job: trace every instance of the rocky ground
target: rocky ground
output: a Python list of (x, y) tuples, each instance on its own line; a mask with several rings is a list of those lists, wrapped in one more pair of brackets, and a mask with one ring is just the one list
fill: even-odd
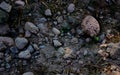
[(0, 0), (0, 75), (120, 75), (120, 29), (119, 31), (120, 25), (120, 0)]

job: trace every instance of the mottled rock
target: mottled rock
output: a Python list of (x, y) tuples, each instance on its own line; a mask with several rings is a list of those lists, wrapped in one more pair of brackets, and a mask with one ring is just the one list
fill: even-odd
[(14, 40), (12, 38), (8, 37), (2, 37), (1, 35), (0, 40), (1, 43), (2, 41), (5, 45), (10, 46), (14, 45)]
[(30, 51), (26, 50), (25, 51), (21, 51), (18, 55), (19, 58), (28, 59), (31, 57)]
[(32, 72), (26, 72), (21, 75), (34, 75), (34, 73)]
[(60, 31), (56, 28), (52, 28), (52, 30), (54, 34), (59, 35), (60, 33)]
[(16, 1), (15, 2), (16, 5), (24, 6), (25, 4), (25, 2), (20, 0), (18, 0)]
[(55, 47), (61, 46), (62, 44), (57, 40), (53, 40), (53, 43)]
[(1, 8), (7, 12), (10, 12), (12, 7), (12, 6), (4, 1), (0, 4), (0, 8)]
[(22, 49), (28, 44), (28, 40), (26, 38), (22, 37), (17, 37), (15, 40), (16, 47), (19, 49)]
[(46, 9), (45, 12), (46, 17), (47, 16), (51, 16), (52, 14), (50, 9)]
[(98, 21), (93, 17), (89, 15), (90, 16), (86, 16), (83, 20), (81, 26), (84, 32), (91, 36), (93, 36), (97, 35), (100, 31), (100, 27)]
[(25, 25), (25, 30), (29, 31), (36, 34), (39, 30), (37, 26), (36, 27), (33, 23), (29, 22), (26, 22)]
[(74, 11), (75, 9), (75, 5), (73, 3), (69, 4), (69, 6), (67, 7), (67, 11), (70, 13)]

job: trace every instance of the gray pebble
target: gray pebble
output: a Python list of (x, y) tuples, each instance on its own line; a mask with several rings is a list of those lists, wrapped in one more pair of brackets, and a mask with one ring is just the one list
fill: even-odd
[(36, 50), (39, 50), (39, 48), (37, 44), (33, 44), (33, 48)]
[(50, 9), (46, 9), (45, 12), (46, 17), (47, 16), (51, 16), (52, 14)]
[(21, 0), (18, 0), (16, 1), (15, 2), (16, 5), (24, 6), (25, 4), (25, 2)]
[(60, 33), (60, 31), (56, 28), (52, 28), (52, 30), (54, 34), (59, 35)]
[(44, 23), (48, 20), (47, 19), (43, 17), (44, 18), (40, 18), (39, 21), (40, 23)]
[(70, 13), (72, 13), (75, 9), (75, 5), (73, 3), (69, 4), (69, 6), (67, 7), (67, 11)]
[(64, 19), (63, 20), (63, 16), (59, 16), (58, 18), (57, 16), (57, 21), (58, 23), (62, 23)]
[(53, 40), (53, 43), (55, 47), (61, 46), (62, 44), (57, 40)]
[(14, 42), (12, 38), (8, 37), (2, 37), (1, 35), (0, 40), (1, 43), (2, 41), (5, 45), (10, 46), (14, 45)]
[(19, 49), (23, 49), (28, 43), (28, 40), (25, 38), (21, 37), (17, 37), (15, 40), (16, 47)]
[(25, 30), (28, 31), (29, 31), (36, 34), (39, 30), (37, 26), (36, 27), (33, 23), (29, 22), (26, 22), (25, 25)]
[(29, 45), (27, 49), (29, 51), (31, 52), (29, 53), (33, 53), (34, 51), (34, 47), (33, 49), (32, 45)]
[(30, 51), (26, 50), (25, 51), (21, 51), (18, 55), (19, 58), (28, 59), (31, 57)]

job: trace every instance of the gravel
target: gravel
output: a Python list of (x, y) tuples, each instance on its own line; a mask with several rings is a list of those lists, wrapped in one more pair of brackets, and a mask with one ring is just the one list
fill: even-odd
[(21, 75), (34, 75), (34, 73), (32, 72), (26, 72)]
[(0, 4), (0, 8), (1, 8), (7, 12), (10, 12), (12, 8), (12, 6), (4, 1)]
[(36, 34), (39, 30), (37, 26), (36, 26), (31, 22), (26, 22), (25, 25), (25, 30), (28, 31), (29, 31)]
[(15, 40), (16, 47), (19, 49), (22, 49), (28, 44), (28, 40), (26, 38), (22, 37), (17, 37)]
[(28, 50), (24, 50), (26, 51), (21, 51), (18, 55), (19, 58), (28, 59), (30, 59), (31, 55), (30, 51)]
[(18, 0), (16, 1), (15, 2), (16, 5), (24, 6), (25, 4), (25, 2), (20, 0)]
[(46, 9), (45, 12), (46, 17), (47, 16), (51, 16), (52, 14), (50, 9)]
[(1, 25), (0, 23), (0, 35), (4, 35), (8, 34), (10, 30), (8, 25)]
[(3, 42), (0, 42), (0, 51), (2, 51), (6, 49), (7, 48)]
[(8, 37), (4, 37), (0, 36), (0, 42), (3, 42), (5, 45), (10, 46), (14, 45), (14, 40), (12, 38)]
[(60, 31), (56, 28), (52, 28), (52, 30), (54, 34), (59, 35), (60, 33)]
[(53, 43), (55, 47), (61, 46), (63, 44), (61, 43), (57, 40), (53, 40)]
[(70, 13), (72, 13), (75, 9), (75, 5), (73, 3), (69, 4), (69, 6), (67, 7), (67, 11)]

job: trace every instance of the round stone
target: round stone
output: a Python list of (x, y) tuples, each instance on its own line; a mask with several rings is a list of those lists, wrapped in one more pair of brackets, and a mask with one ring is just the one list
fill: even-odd
[(89, 15), (85, 17), (82, 22), (81, 26), (84, 32), (91, 36), (91, 37), (97, 35), (100, 31), (100, 27), (98, 21), (92, 16)]
[(25, 38), (21, 37), (17, 37), (15, 40), (16, 47), (19, 49), (23, 49), (28, 43), (28, 40)]

